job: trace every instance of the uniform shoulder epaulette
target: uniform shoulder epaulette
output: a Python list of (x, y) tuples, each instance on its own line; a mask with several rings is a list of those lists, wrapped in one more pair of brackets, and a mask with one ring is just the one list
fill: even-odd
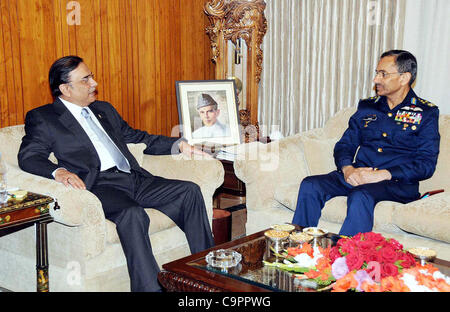
[(372, 101), (376, 103), (380, 98), (380, 96), (372, 96), (374, 97), (365, 98), (367, 99), (362, 99), (362, 101)]
[(426, 100), (419, 98), (418, 99), (420, 103), (421, 101), (421, 103), (430, 107), (436, 107), (436, 105)]

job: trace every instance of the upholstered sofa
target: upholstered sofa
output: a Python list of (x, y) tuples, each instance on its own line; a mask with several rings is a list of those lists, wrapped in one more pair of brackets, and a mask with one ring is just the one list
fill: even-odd
[[(8, 169), (7, 177), (9, 187), (15, 187), (37, 193), (49, 195), (56, 199), (60, 207), (59, 210), (50, 209), (55, 221), (48, 225), (49, 283), (50, 291), (130, 291), (130, 285), (126, 261), (114, 224), (105, 218), (100, 202), (93, 194), (85, 190), (76, 190), (58, 183), (20, 170), (17, 163), (17, 154), (24, 132), (23, 124), (0, 129), (0, 151)], [(212, 221), (212, 198), (215, 191), (223, 182), (224, 172), (222, 164), (216, 159), (195, 157), (189, 160), (185, 155), (155, 156), (144, 155), (145, 144), (128, 144), (129, 149), (144, 168), (155, 175), (171, 178), (193, 181), (200, 186), (205, 201), (210, 222)], [(30, 227), (8, 235), (0, 235), (0, 287), (15, 291), (36, 291), (35, 227)], [(165, 263), (189, 255), (189, 249), (184, 233), (165, 215), (150, 207), (146, 210), (151, 219), (149, 233), (154, 254), (160, 266)], [(57, 161), (51, 154), (50, 159)]]
[[(355, 108), (348, 108), (339, 112), (326, 123), (324, 127), (297, 134), (266, 144), (256, 142), (237, 148), (237, 159), (234, 163), (235, 174), (246, 184), (247, 222), (247, 234), (267, 228), (272, 224), (291, 222), (296, 205), (298, 192), (301, 181), (305, 176), (326, 173), (336, 169), (333, 158), (333, 147), (347, 127), (350, 116), (355, 112)], [(441, 115), (439, 120), (441, 137), (440, 150), (436, 171), (431, 178), (420, 183), (420, 193), (444, 188), (445, 192), (404, 205), (388, 201), (381, 202), (376, 205), (373, 231), (398, 240), (407, 248), (425, 246), (436, 250), (440, 258), (450, 260), (450, 115)], [(326, 202), (318, 225), (331, 232), (338, 233), (346, 214), (346, 197), (338, 197)]]

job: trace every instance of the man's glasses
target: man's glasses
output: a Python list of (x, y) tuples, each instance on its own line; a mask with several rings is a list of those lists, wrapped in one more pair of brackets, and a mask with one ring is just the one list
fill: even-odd
[[(89, 83), (89, 79), (93, 79), (94, 81), (94, 74), (91, 74), (87, 76), (82, 78), (79, 82), (84, 83), (82, 84), (87, 84)], [(69, 84), (70, 84), (74, 82), (69, 82)]]
[(404, 73), (397, 72), (389, 73), (382, 71), (375, 71), (375, 77), (381, 76), (381, 78), (385, 79), (386, 77), (390, 75), (397, 74), (401, 75)]

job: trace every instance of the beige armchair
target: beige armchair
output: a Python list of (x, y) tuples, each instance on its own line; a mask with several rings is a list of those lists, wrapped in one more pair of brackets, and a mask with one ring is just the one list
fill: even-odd
[[(291, 222), (295, 211), (299, 187), (302, 180), (306, 176), (326, 173), (336, 170), (333, 155), (334, 145), (340, 138), (347, 127), (349, 118), (354, 112), (356, 108), (348, 108), (341, 111), (327, 122), (324, 127), (297, 134), (267, 144), (255, 143), (246, 147), (241, 147), (234, 165), (236, 176), (246, 184), (247, 224), (247, 234), (268, 228), (271, 224)], [(427, 246), (436, 250), (440, 258), (450, 260), (450, 178), (450, 115), (441, 115), (439, 121), (441, 138), (439, 158), (435, 173), (431, 178), (420, 183), (420, 193), (444, 188), (445, 192), (406, 204), (385, 201), (378, 203), (375, 209), (374, 231), (398, 240), (407, 248), (422, 246)], [(338, 233), (346, 215), (346, 197), (336, 197), (326, 203), (318, 224), (331, 232)]]
[[(24, 125), (0, 128), (0, 151), (8, 169), (7, 177), (9, 187), (15, 187), (37, 193), (49, 195), (56, 199), (60, 207), (59, 210), (50, 209), (55, 221), (48, 226), (49, 280), (50, 291), (129, 291), (130, 287), (126, 261), (114, 224), (105, 218), (100, 202), (90, 191), (68, 188), (57, 182), (24, 172), (17, 165), (17, 154), (24, 132)], [(210, 225), (212, 218), (212, 198), (215, 191), (223, 182), (225, 172), (220, 162), (214, 159), (187, 159), (185, 155), (163, 156), (143, 155), (145, 144), (128, 144), (129, 149), (144, 168), (153, 174), (169, 178), (193, 181), (200, 186), (206, 204)], [(0, 277), (0, 286), (15, 291), (36, 291), (35, 229), (30, 227), (20, 231), (0, 237), (0, 266), (2, 270)], [(183, 232), (167, 216), (149, 207), (147, 211), (151, 219), (149, 233), (155, 257), (160, 266), (165, 263), (189, 255), (189, 248)], [(56, 161), (51, 154), (50, 159)]]

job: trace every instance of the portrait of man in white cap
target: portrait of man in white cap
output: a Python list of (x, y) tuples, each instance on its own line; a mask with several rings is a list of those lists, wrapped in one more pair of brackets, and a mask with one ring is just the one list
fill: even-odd
[(225, 137), (230, 136), (230, 130), (229, 126), (222, 123), (218, 120), (220, 114), (220, 110), (218, 107), (218, 103), (214, 100), (212, 96), (206, 93), (201, 93), (197, 100), (197, 104), (196, 108), (199, 115), (202, 121), (203, 126), (193, 131), (192, 135), (194, 139), (203, 138), (212, 138)]

